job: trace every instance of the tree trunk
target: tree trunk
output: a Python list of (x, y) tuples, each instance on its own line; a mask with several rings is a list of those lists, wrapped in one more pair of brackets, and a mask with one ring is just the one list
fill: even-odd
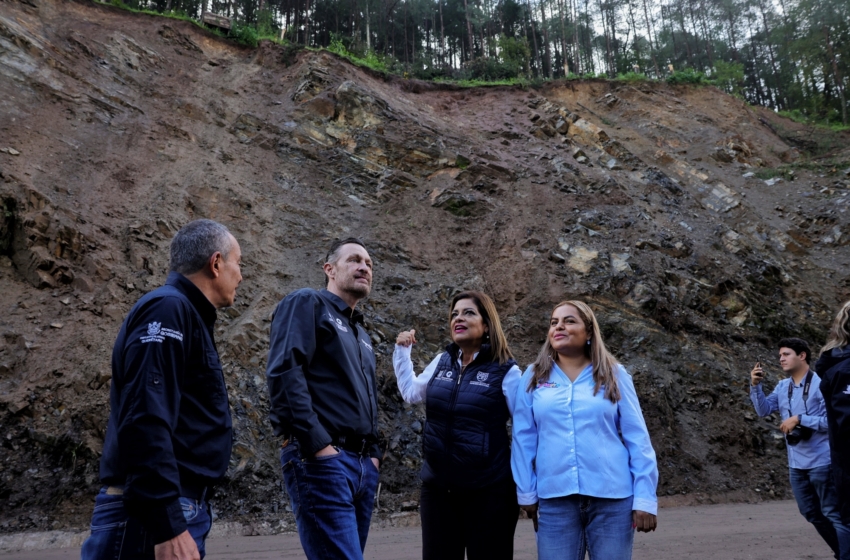
[(776, 87), (776, 102), (777, 108), (782, 108), (787, 105), (784, 101), (783, 89), (780, 79), (780, 74), (776, 62), (772, 46), (770, 43), (770, 30), (768, 26), (763, 0), (758, 0), (759, 9), (761, 11), (765, 35), (765, 41), (771, 64), (774, 78), (774, 83)]
[(543, 70), (545, 78), (551, 78), (551, 57), (548, 33), (548, 25), (547, 27), (545, 12), (543, 4), (543, 0), (540, 0), (539, 3), (541, 18), (542, 31), (544, 46), (544, 51)]
[(310, 20), (311, 20), (309, 12), (310, 8), (310, 0), (305, 0), (305, 46), (310, 46)]
[(652, 37), (652, 30), (650, 20), (648, 14), (647, 0), (643, 0), (644, 10), (647, 28), (647, 34), (650, 45), (651, 58), (652, 58), (656, 78), (660, 78), (660, 74), (655, 52), (655, 49)]
[(701, 0), (700, 5), (701, 22), (703, 29), (704, 40), (706, 45), (706, 52), (708, 59), (709, 68), (713, 68), (713, 62), (712, 43), (713, 39), (706, 23), (706, 12), (704, 2)]
[(365, 11), (366, 23), (366, 46), (367, 52), (371, 52), (371, 42), (370, 19), (370, 9), (368, 0), (366, 0), (366, 7)]
[(468, 41), (469, 42), (467, 60), (471, 60), (474, 56), (474, 39), (470, 15), (468, 7), (468, 1), (464, 0), (464, 7), (465, 11)]
[(575, 71), (578, 76), (582, 73), (581, 54), (579, 38), (579, 25), (578, 8), (575, 2), (578, 0), (569, 0), (570, 2), (571, 17), (573, 22), (574, 29), (573, 34), (573, 43), (574, 57)]
[(445, 37), (443, 15), (442, 4), (444, 0), (438, 0), (440, 23), (440, 48), (441, 62), (444, 67), (445, 65)]
[(409, 3), (406, 1), (404, 5), (405, 7), (403, 24), (404, 40), (404, 56), (405, 64), (409, 66), (408, 47), (408, 25)]
[(836, 88), (838, 91), (840, 101), (842, 109), (842, 121), (843, 125), (848, 125), (846, 108), (847, 106), (843, 84), (834, 52), (832, 42), (830, 38), (830, 29), (828, 25), (824, 25), (823, 30), (827, 47), (827, 52), (831, 61), (832, 71)]
[(560, 40), (562, 56), (562, 63), (565, 79), (569, 74), (568, 51), (567, 47), (563, 0), (558, 0), (558, 9), (561, 31)]
[[(526, 0), (528, 9), (527, 13), (529, 20), (529, 25), (533, 43), (534, 50), (532, 56), (532, 60), (535, 56), (539, 56), (539, 51), (537, 43), (536, 34), (534, 28), (533, 12), (531, 8), (530, 0)], [(537, 72), (535, 67), (534, 73), (536, 78)]]
[(692, 52), (690, 48), (690, 43), (688, 42), (687, 31), (685, 25), (685, 17), (680, 3), (679, 7), (680, 25), (685, 44), (687, 56), (688, 63), (693, 67), (695, 67)]
[(600, 15), (602, 18), (604, 37), (606, 45), (606, 74), (610, 77), (612, 77), (613, 65), (611, 41), (611, 37), (609, 31), (609, 20), (602, 2), (602, 0), (598, 0)]

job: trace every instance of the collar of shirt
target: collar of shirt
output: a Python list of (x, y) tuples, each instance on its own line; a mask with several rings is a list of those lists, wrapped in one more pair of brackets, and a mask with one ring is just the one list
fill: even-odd
[(812, 369), (808, 369), (806, 373), (806, 374), (803, 375), (799, 384), (795, 383), (794, 382), (792, 377), (788, 377), (789, 381), (794, 388), (798, 388), (802, 387), (805, 382), (806, 378), (811, 370)]
[(340, 297), (326, 289), (322, 289), (320, 293), (323, 298), (329, 303), (341, 314), (348, 318), (353, 322), (363, 324), (364, 322), (364, 315), (359, 310), (350, 308)]
[(198, 287), (183, 275), (177, 272), (170, 272), (165, 284), (173, 286), (182, 292), (189, 300), (199, 313), (205, 324), (211, 328), (215, 323), (217, 316), (216, 309)]
[[(461, 349), (459, 349), (457, 360), (458, 365), (462, 368), (463, 366), (463, 362), (462, 358), (463, 354)], [(476, 352), (473, 354), (472, 361), (473, 361), (477, 358), (480, 352)]]
[(576, 377), (575, 381), (571, 381), (566, 373), (559, 367), (557, 363), (553, 363), (553, 371), (556, 371), (562, 375), (564, 379), (572, 384), (576, 384), (586, 380), (584, 378), (589, 376), (589, 380), (593, 381), (592, 372), (593, 374), (593, 364), (588, 364)]
[[(450, 356), (454, 357), (458, 364), (462, 367), (462, 349), (453, 342), (445, 346), (445, 352), (449, 353)], [(490, 344), (482, 344), (478, 352), (474, 353), (471, 363), (475, 361), (480, 356), (486, 360), (490, 358)]]

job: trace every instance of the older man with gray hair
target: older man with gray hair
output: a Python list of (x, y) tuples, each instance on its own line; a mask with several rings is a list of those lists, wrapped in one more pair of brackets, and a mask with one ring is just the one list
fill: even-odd
[(171, 241), (170, 273), (164, 285), (142, 297), (126, 317), (113, 348), (110, 399), (111, 408), (99, 473), (103, 486), (96, 499), (90, 534), (82, 549), (82, 560), (112, 560), (139, 559), (198, 560), (205, 556), (204, 541), (211, 527), (211, 515), (206, 500), (210, 487), (221, 479), (228, 467), (232, 442), (232, 427), (224, 378), (213, 336), (217, 309), (233, 305), (241, 278), (241, 247), (226, 227), (211, 220), (196, 220), (183, 227)]

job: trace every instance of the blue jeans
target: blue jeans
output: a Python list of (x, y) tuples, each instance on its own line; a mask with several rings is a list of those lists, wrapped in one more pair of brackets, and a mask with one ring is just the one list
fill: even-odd
[(362, 560), (368, 534), (378, 479), (378, 471), (369, 457), (343, 450), (332, 456), (302, 458), (297, 441), (290, 441), (281, 451), (280, 458), (287, 491), (290, 497), (302, 546), (308, 560)]
[(633, 498), (615, 499), (598, 498), (580, 495), (571, 495), (564, 497), (539, 500), (539, 517), (537, 538), (538, 560), (584, 560), (587, 551), (593, 560), (631, 560), (634, 535), (632, 513)]
[[(129, 516), (124, 507), (122, 495), (107, 495), (105, 486), (100, 491), (96, 499), (91, 525), (91, 534), (82, 545), (81, 560), (154, 560), (154, 544), (150, 536), (144, 529), (138, 519)], [(209, 507), (204, 500), (199, 501), (181, 496), (180, 500), (189, 533), (196, 543), (202, 559), (205, 555), (204, 544), (212, 523)]]
[(790, 482), (800, 513), (812, 524), (823, 539), (833, 551), (836, 559), (845, 560), (850, 560), (850, 528), (842, 523), (840, 514), (838, 494), (835, 488), (832, 473), (831, 465), (827, 465), (810, 469), (801, 469), (789, 468)]

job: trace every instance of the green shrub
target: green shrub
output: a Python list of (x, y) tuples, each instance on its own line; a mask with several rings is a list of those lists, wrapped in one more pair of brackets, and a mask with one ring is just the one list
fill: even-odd
[(391, 57), (385, 57), (372, 50), (367, 51), (360, 56), (350, 51), (340, 36), (332, 33), (332, 39), (330, 43), (325, 49), (347, 59), (358, 66), (370, 68), (375, 71), (384, 73), (391, 72), (402, 74), (402, 70), (397, 62)]
[(636, 72), (628, 72), (624, 74), (618, 74), (616, 80), (631, 83), (643, 82), (649, 80), (645, 74)]
[(744, 73), (744, 67), (742, 63), (726, 62), (718, 60), (714, 65), (714, 71), (711, 78), (711, 83), (730, 94), (739, 94), (744, 83), (745, 76)]
[(695, 71), (689, 68), (684, 69), (686, 70), (673, 72), (666, 80), (668, 84), (674, 85), (683, 84), (692, 84), (699, 85), (708, 83), (704, 73)]
[(520, 66), (513, 61), (503, 62), (493, 58), (487, 57), (480, 57), (470, 61), (465, 64), (465, 68), (468, 72), (469, 78), (473, 80), (494, 81), (510, 79), (518, 77), (522, 70)]
[(257, 20), (256, 27), (258, 38), (259, 39), (269, 40), (278, 43), (282, 43), (280, 36), (280, 29), (276, 24), (273, 13), (268, 8), (257, 12)]
[(252, 26), (245, 24), (234, 22), (233, 26), (230, 32), (230, 36), (240, 44), (253, 48), (254, 48), (258, 45), (259, 35), (256, 29)]

